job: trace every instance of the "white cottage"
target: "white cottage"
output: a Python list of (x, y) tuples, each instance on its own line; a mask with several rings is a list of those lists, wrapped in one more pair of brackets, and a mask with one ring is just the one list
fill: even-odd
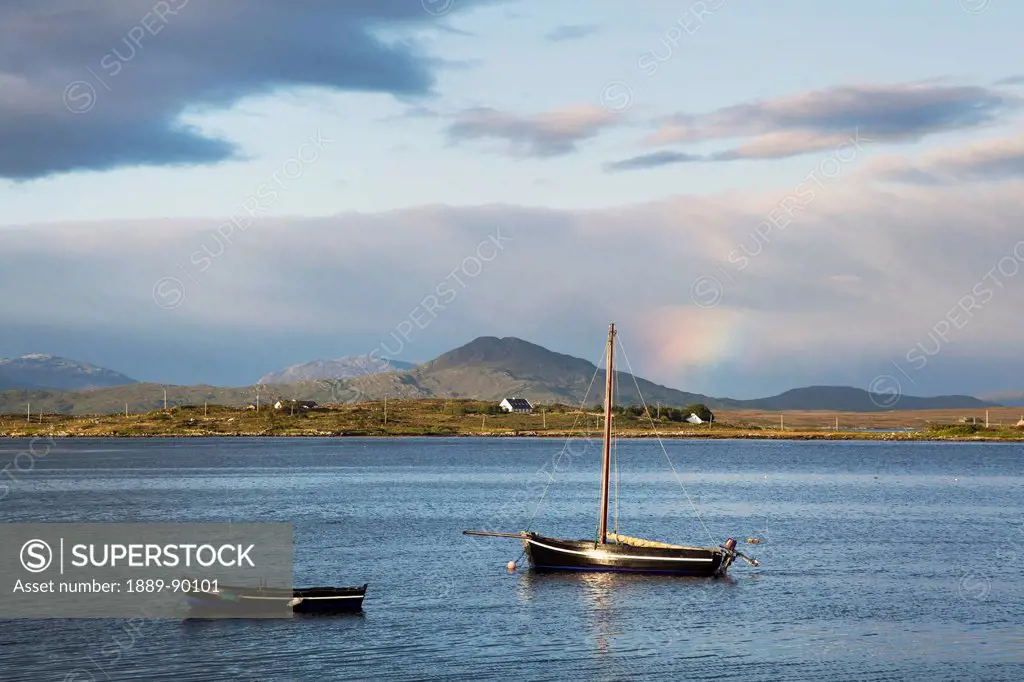
[(317, 405), (316, 401), (299, 401), (294, 399), (288, 400), (282, 398), (277, 400), (273, 405), (274, 409), (279, 410), (289, 408), (293, 409), (306, 410), (316, 409)]
[(532, 406), (527, 399), (514, 397), (503, 399), (499, 405), (505, 412), (526, 413), (532, 413)]

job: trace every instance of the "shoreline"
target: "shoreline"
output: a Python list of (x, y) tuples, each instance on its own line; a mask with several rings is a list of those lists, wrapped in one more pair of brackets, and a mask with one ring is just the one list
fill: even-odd
[[(328, 432), (284, 433), (249, 432), (218, 433), (77, 433), (58, 431), (0, 432), (0, 439), (15, 440), (52, 439), (216, 439), (253, 438), (296, 439), (323, 438), (362, 438), (385, 439), (420, 438), (475, 438), (482, 439), (531, 438), (564, 440), (570, 438), (601, 441), (602, 433), (581, 433), (518, 431), (491, 433), (400, 433)], [(1009, 443), (1024, 442), (1024, 433), (1018, 437), (991, 435), (952, 435), (902, 431), (884, 432), (765, 432), (723, 430), (716, 433), (682, 432), (617, 435), (619, 440), (692, 440), (823, 441), (950, 442), (998, 442)]]

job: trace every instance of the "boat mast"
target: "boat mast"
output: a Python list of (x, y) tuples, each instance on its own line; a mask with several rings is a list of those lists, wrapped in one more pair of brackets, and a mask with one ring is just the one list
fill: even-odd
[(614, 372), (613, 363), (615, 330), (614, 323), (609, 324), (606, 369), (605, 414), (603, 448), (602, 486), (599, 533), (599, 544), (605, 544), (607, 540), (607, 525), (610, 475), (611, 425), (613, 398), (613, 384)]

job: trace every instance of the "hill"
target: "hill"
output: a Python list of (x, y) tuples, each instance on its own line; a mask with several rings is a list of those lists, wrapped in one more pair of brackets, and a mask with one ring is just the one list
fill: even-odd
[(17, 389), (49, 389), (73, 391), (102, 388), (137, 383), (136, 380), (114, 371), (86, 363), (55, 356), (39, 354), (33, 354), (15, 358), (0, 358), (0, 390)]
[(997, 406), (997, 403), (987, 402), (971, 396), (953, 395), (930, 397), (919, 397), (902, 395), (872, 394), (862, 389), (842, 386), (814, 386), (790, 390), (772, 397), (751, 400), (733, 401), (734, 406), (744, 409), (777, 411), (794, 410), (817, 410), (857, 412), (870, 412), (896, 410), (929, 410)]
[(343, 379), (382, 372), (393, 372), (413, 369), (416, 365), (406, 362), (369, 357), (370, 356), (350, 356), (329, 360), (318, 360), (290, 366), (278, 371), (269, 373), (260, 378), (257, 383), (262, 384), (288, 384), (314, 381)]
[[(589, 361), (553, 351), (514, 337), (480, 337), (425, 364), (402, 370), (401, 363), (391, 362), (392, 371), (363, 372), (354, 358), (308, 363), (262, 377), (259, 389), (262, 403), (269, 405), (278, 397), (314, 400), (322, 404), (356, 402), (371, 400), (449, 398), (494, 401), (513, 396), (525, 397), (538, 404), (564, 403), (578, 406), (587, 395), (587, 408), (602, 402), (605, 373)], [(715, 410), (864, 412), (985, 408), (996, 404), (968, 396), (901, 397), (893, 403), (889, 395), (873, 395), (857, 387), (817, 386), (794, 389), (775, 396), (750, 400), (716, 398), (677, 390), (642, 379), (617, 371), (617, 404), (638, 404), (637, 384), (648, 405), (682, 406), (700, 401)], [(30, 401), (33, 412), (72, 414), (123, 413), (126, 402), (131, 413), (163, 408), (164, 385), (135, 383), (77, 392), (34, 388), (23, 383), (19, 390), (0, 391), (0, 414), (24, 414)], [(239, 408), (256, 400), (256, 387), (167, 386), (168, 406), (216, 404)], [(343, 376), (355, 367), (359, 372), (354, 376)], [(277, 378), (289, 380), (281, 383), (264, 383)], [(324, 377), (314, 380), (293, 380), (305, 377)], [(126, 376), (110, 373), (129, 381)]]
[[(347, 382), (345, 388), (366, 399), (380, 399), (386, 394), (393, 397), (439, 397), (496, 400), (511, 396), (525, 397), (534, 402), (579, 404), (591, 389), (587, 400), (590, 405), (603, 401), (605, 373), (589, 361), (556, 352), (514, 337), (480, 337), (408, 372), (358, 377)], [(721, 402), (707, 396), (679, 391), (637, 377), (637, 382), (644, 399), (649, 403), (680, 405), (696, 402)], [(616, 371), (618, 403), (640, 403), (632, 376)]]
[(997, 402), (1004, 405), (1013, 406), (1024, 406), (1024, 391), (1018, 391), (1010, 390), (979, 396), (983, 400)]

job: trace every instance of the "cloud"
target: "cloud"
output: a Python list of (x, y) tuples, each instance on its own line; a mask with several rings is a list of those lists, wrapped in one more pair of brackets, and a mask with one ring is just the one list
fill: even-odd
[(1010, 136), (973, 142), (924, 154), (915, 160), (897, 156), (877, 157), (865, 164), (862, 172), (878, 180), (914, 184), (935, 185), (966, 182), (997, 181), (1024, 177), (1024, 130)]
[(413, 119), (420, 119), (439, 118), (443, 114), (432, 108), (421, 105), (414, 105), (406, 108), (402, 113), (388, 116), (380, 118), (380, 122), (392, 122)]
[[(0, 3), (0, 150), (0, 178), (28, 179), (77, 170), (98, 170), (137, 165), (167, 165), (217, 162), (240, 154), (230, 142), (206, 135), (179, 122), (184, 111), (198, 106), (227, 107), (245, 97), (288, 87), (308, 86), (409, 96), (428, 96), (434, 85), (434, 71), (442, 66), (410, 42), (385, 41), (378, 30), (438, 25), (439, 18), (425, 11), (419, 2), (388, 0), (340, 2), (317, 0), (305, 4), (302, 11), (268, 0), (222, 0), (213, 4), (191, 0), (133, 0), (79, 3), (68, 0), (37, 0), (31, 3)], [(457, 10), (495, 0), (459, 0), (453, 7)]]
[[(982, 390), (1023, 371), (1019, 328), (1005, 322), (1024, 306), (1024, 180), (945, 186), (885, 185), (851, 175), (818, 191), (786, 227), (766, 232), (761, 225), (793, 188), (677, 198), (607, 209), (562, 211), (515, 206), (421, 207), (374, 214), (347, 213), (328, 218), (265, 218), (221, 249), (214, 233), (219, 220), (134, 221), (33, 226), (0, 230), (0, 289), (20, 293), (0, 299), (0, 340), (8, 356), (42, 350), (105, 364), (139, 378), (242, 384), (289, 362), (367, 352), (383, 340), (446, 280), (455, 292), (433, 316), (418, 312), (400, 359), (427, 359), (480, 335), (516, 336), (596, 361), (608, 319), (617, 322), (637, 373), (669, 384), (714, 395), (755, 396), (813, 383), (850, 383), (864, 387), (919, 342), (932, 349), (935, 325), (986, 277), (989, 297), (974, 296), (980, 307), (947, 332), (949, 341), (904, 390), (925, 394)], [(725, 291), (716, 306), (701, 309), (691, 297), (691, 285), (698, 276), (717, 277)], [(181, 281), (185, 300), (175, 309), (161, 309), (154, 300), (154, 284), (167, 276)], [(478, 247), (497, 231), (512, 239), (498, 255), (492, 247)], [(204, 271), (195, 255), (222, 252)], [(729, 257), (734, 251), (748, 256), (745, 268)]]
[(508, 142), (508, 153), (517, 157), (551, 157), (576, 152), (578, 143), (596, 136), (604, 129), (619, 122), (615, 115), (601, 108), (584, 106), (567, 108), (530, 116), (522, 116), (484, 107), (469, 109), (461, 112), (447, 129), (449, 139), (454, 143), (468, 140), (489, 138)]
[[(743, 159), (776, 159), (835, 148), (856, 134), (872, 141), (913, 142), (935, 133), (976, 127), (997, 122), (1008, 112), (1020, 107), (1020, 99), (991, 89), (975, 86), (948, 86), (926, 83), (886, 86), (845, 86), (729, 106), (704, 114), (679, 113), (662, 119), (657, 130), (644, 140), (647, 145), (692, 144), (718, 140), (748, 139), (736, 146), (704, 155), (700, 160), (715, 162)], [(699, 160), (686, 155), (662, 157), (654, 154), (611, 164), (622, 169), (646, 168), (667, 163)], [(655, 163), (644, 164), (648, 157)]]
[[(708, 155), (705, 159), (713, 161), (722, 161), (742, 159), (775, 159), (833, 149), (850, 141), (852, 137), (864, 137), (860, 128), (856, 127), (848, 131), (833, 133), (824, 133), (809, 131), (784, 131), (768, 133), (759, 136), (749, 142), (732, 149)], [(867, 138), (873, 141), (878, 138)]]
[(996, 81), (995, 85), (1024, 85), (1024, 74), (1020, 75), (1016, 75), (1004, 78)]
[(705, 160), (704, 156), (670, 151), (660, 151), (652, 153), (633, 157), (605, 165), (605, 171), (612, 172), (653, 168), (681, 163), (688, 163)]
[(599, 26), (594, 24), (568, 24), (564, 25), (560, 25), (551, 31), (545, 34), (545, 39), (552, 42), (560, 42), (585, 38), (596, 33), (599, 29)]

